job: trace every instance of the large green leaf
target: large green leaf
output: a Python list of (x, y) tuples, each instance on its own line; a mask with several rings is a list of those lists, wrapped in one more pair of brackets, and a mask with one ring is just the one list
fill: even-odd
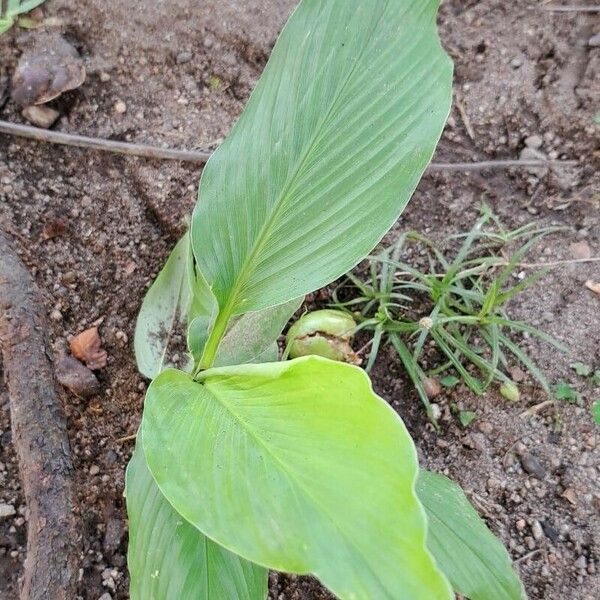
[(172, 508), (156, 485), (147, 467), (141, 444), (138, 443), (127, 469), (126, 478), (126, 495), (129, 524), (128, 566), (130, 574), (130, 596), (132, 600), (264, 600), (267, 595), (267, 571), (233, 554), (204, 536)]
[(402, 421), (383, 400), (374, 394), (366, 373), (355, 367), (313, 356), (287, 362), (217, 368), (201, 373), (201, 384), (180, 371), (166, 370), (149, 386), (142, 425), (144, 449), (150, 470), (164, 495), (179, 513), (214, 540), (247, 559), (278, 570), (314, 574), (342, 600), (431, 600), (451, 598), (451, 588), (425, 548), (426, 518), (414, 490), (417, 473), (416, 451)]
[(459, 486), (448, 478), (438, 474), (421, 470), (417, 481), (417, 493), (426, 511), (429, 524), (427, 538), (427, 546), (450, 581), (456, 591), (472, 600), (522, 600), (525, 595), (522, 585), (513, 568), (508, 553), (502, 544), (487, 527), (470, 503)]
[(452, 63), (440, 45), (436, 30), (437, 0), (303, 0), (283, 29), (263, 74), (239, 121), (204, 169), (191, 228), (194, 254), (217, 298), (221, 312), (214, 329), (218, 337), (223, 334), (231, 316), (279, 304), (320, 287), (342, 275), (368, 254), (398, 217), (408, 201), (430, 159), (448, 114), (451, 100)]

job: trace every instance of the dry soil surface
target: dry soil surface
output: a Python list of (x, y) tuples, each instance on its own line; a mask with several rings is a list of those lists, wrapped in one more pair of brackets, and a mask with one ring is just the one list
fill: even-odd
[[(88, 600), (127, 599), (127, 530), (122, 493), (125, 468), (138, 424), (147, 382), (136, 372), (132, 348), (134, 320), (144, 294), (181, 232), (193, 205), (201, 168), (190, 164), (151, 161), (34, 143), (0, 135), (0, 225), (10, 234), (45, 295), (51, 326), (52, 349), (56, 356), (66, 351), (68, 338), (98, 321), (109, 364), (98, 372), (102, 392), (85, 401), (61, 389), (74, 457), (84, 551), (81, 596)], [(416, 229), (440, 240), (470, 226), (484, 200), (512, 227), (531, 222), (564, 227), (537, 247), (530, 260), (572, 260), (576, 242), (596, 256), (600, 255), (600, 192), (598, 132), (594, 117), (600, 110), (600, 48), (587, 45), (590, 38), (600, 32), (600, 18), (591, 14), (546, 12), (542, 2), (466, 1), (448, 0), (439, 17), (442, 41), (456, 63), (455, 105), (435, 159), (442, 161), (512, 158), (535, 151), (556, 159), (576, 159), (579, 166), (545, 171), (512, 170), (427, 174), (395, 230)], [(563, 403), (548, 406), (529, 418), (518, 417), (525, 409), (546, 399), (538, 388), (526, 385), (520, 402), (509, 405), (496, 391), (477, 398), (460, 385), (437, 399), (442, 413), (442, 432), (434, 433), (392, 350), (383, 350), (373, 374), (375, 386), (406, 421), (416, 441), (424, 465), (451, 475), (460, 483), (493, 530), (503, 538), (523, 578), (530, 599), (594, 600), (600, 597), (600, 544), (599, 429), (590, 418), (590, 406), (600, 393), (568, 368), (575, 359), (600, 369), (600, 297), (583, 287), (586, 279), (600, 280), (598, 262), (562, 264), (510, 306), (511, 314), (544, 328), (568, 345), (572, 355), (564, 355), (531, 339), (520, 339), (551, 381), (566, 379), (582, 392), (582, 406)], [(57, 31), (78, 48), (89, 73), (85, 85), (53, 102), (61, 115), (56, 130), (183, 148), (213, 148), (226, 136), (261, 73), (279, 31), (295, 4), (294, 0), (170, 0), (133, 0), (126, 2), (48, 0), (44, 12), (63, 21)], [(15, 508), (15, 514), (0, 518), (0, 598), (14, 600), (25, 550), (27, 519), (11, 439), (7, 394), (0, 386), (0, 504)], [(284, 600), (330, 598), (317, 582), (309, 578), (271, 574), (270, 598)], [(41, 32), (15, 29), (0, 38), (0, 74), (11, 75), (22, 50)], [(477, 421), (463, 429), (448, 409), (452, 403), (477, 412)], [(543, 471), (533, 475), (524, 470), (514, 448), (524, 448), (538, 460)], [(23, 118), (11, 100), (0, 106), (0, 118), (20, 122)], [(327, 290), (317, 297), (322, 304), (327, 301)]]

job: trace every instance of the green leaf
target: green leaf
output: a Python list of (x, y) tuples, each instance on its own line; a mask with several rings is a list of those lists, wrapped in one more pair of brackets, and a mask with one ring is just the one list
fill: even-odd
[(13, 17), (7, 16), (9, 17), (0, 17), (0, 35), (7, 31), (11, 28), (14, 23), (14, 21)]
[(597, 425), (600, 425), (600, 398), (593, 403), (592, 408), (591, 410), (594, 421)]
[(570, 403), (575, 404), (579, 404), (581, 400), (581, 395), (578, 391), (571, 387), (569, 383), (565, 382), (564, 380), (560, 380), (555, 386), (555, 395), (556, 399), (560, 400), (564, 400)]
[(451, 388), (455, 387), (460, 381), (460, 379), (455, 376), (451, 375), (449, 375), (440, 379), (440, 382), (443, 386)]
[(134, 346), (138, 369), (142, 374), (151, 379), (157, 376), (165, 366), (169, 365), (169, 354), (173, 336), (178, 329), (184, 331), (191, 299), (188, 283), (189, 237), (186, 233), (177, 244), (171, 253), (165, 265), (148, 291), (143, 301), (136, 323)]
[(450, 580), (456, 592), (465, 596), (472, 600), (522, 600), (525, 596), (522, 585), (512, 567), (509, 555), (502, 544), (487, 527), (467, 499), (464, 493), (458, 485), (449, 479), (439, 474), (421, 470), (417, 483), (417, 494), (425, 508), (428, 519), (427, 545), (442, 570)]
[(202, 373), (200, 384), (182, 372), (167, 369), (149, 387), (142, 426), (144, 449), (151, 472), (163, 493), (178, 512), (212, 539), (249, 560), (281, 571), (314, 574), (341, 599), (416, 600), (451, 599), (450, 587), (425, 548), (426, 518), (413, 490), (418, 471), (415, 448), (401, 420), (385, 402), (373, 393), (367, 374), (355, 367), (312, 356), (285, 362), (211, 369)]
[(591, 375), (590, 381), (591, 385), (598, 386), (600, 386), (600, 370), (595, 370), (593, 375)]
[(138, 369), (142, 374), (151, 379), (167, 366), (171, 366), (170, 358), (174, 351), (173, 338), (178, 332), (185, 334), (187, 322), (192, 323), (198, 318), (194, 326), (191, 340), (188, 331), (188, 345), (191, 351), (203, 346), (209, 334), (216, 312), (216, 300), (204, 278), (195, 266), (190, 246), (189, 236), (187, 232), (176, 245), (165, 264), (145, 296), (136, 323), (134, 346)]
[(474, 411), (460, 411), (458, 417), (460, 422), (463, 427), (468, 427), (472, 422), (472, 421), (476, 419), (477, 415)]
[(569, 365), (575, 371), (577, 375), (584, 377), (592, 376), (592, 368), (588, 365), (581, 362), (576, 362)]
[(217, 298), (221, 313), (214, 328), (221, 336), (232, 316), (280, 304), (326, 285), (353, 267), (375, 246), (404, 209), (432, 155), (443, 128), (451, 103), (452, 63), (441, 47), (436, 30), (437, 0), (303, 0), (284, 28), (261, 78), (236, 126), (204, 168), (191, 228), (194, 256)]
[(147, 467), (141, 444), (138, 444), (127, 469), (126, 478), (126, 495), (129, 524), (128, 566), (130, 574), (130, 596), (132, 600), (183, 600), (193, 598), (199, 600), (265, 600), (267, 593), (267, 570), (244, 560), (208, 539), (174, 510), (164, 497), (155, 483)]
[(230, 327), (220, 343), (215, 360), (215, 366), (223, 366), (255, 362), (277, 339), (292, 316), (302, 304), (304, 297), (291, 300), (278, 306), (272, 307), (256, 312), (247, 313), (234, 322)]

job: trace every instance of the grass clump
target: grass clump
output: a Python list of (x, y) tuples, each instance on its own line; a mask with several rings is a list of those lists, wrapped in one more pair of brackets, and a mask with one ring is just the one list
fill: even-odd
[[(535, 378), (547, 393), (551, 388), (539, 368), (511, 337), (513, 332), (524, 333), (536, 337), (564, 351), (564, 347), (552, 337), (527, 323), (510, 318), (506, 310), (507, 302), (545, 276), (546, 270), (538, 269), (528, 276), (515, 277), (522, 267), (523, 258), (541, 239), (556, 228), (536, 229), (532, 223), (513, 230), (506, 229), (489, 207), (484, 206), (480, 217), (468, 233), (450, 237), (460, 245), (452, 258), (426, 236), (414, 231), (402, 234), (393, 245), (379, 254), (369, 257), (369, 268), (361, 274), (350, 273), (333, 294), (333, 306), (352, 313), (358, 324), (357, 329), (371, 333), (369, 353), (365, 369), (371, 371), (382, 345), (391, 344), (411, 379), (431, 419), (435, 420), (431, 407), (428, 391), (432, 378), (444, 373), (441, 383), (453, 388), (461, 379), (475, 394), (482, 395), (494, 381), (504, 390), (516, 390), (516, 385), (506, 373), (510, 359), (516, 359)], [(411, 245), (426, 258), (427, 268), (420, 270), (400, 259)], [(431, 340), (443, 358), (434, 369), (425, 369), (426, 346)], [(517, 248), (509, 255), (508, 250), (516, 244)]]

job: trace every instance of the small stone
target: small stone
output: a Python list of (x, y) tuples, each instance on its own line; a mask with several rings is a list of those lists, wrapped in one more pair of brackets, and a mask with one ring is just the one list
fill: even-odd
[(105, 72), (102, 72), (100, 75), (100, 81), (103, 83), (107, 83), (111, 78), (109, 74)]
[(581, 570), (585, 570), (587, 567), (587, 560), (585, 556), (584, 555), (580, 555), (575, 562), (575, 567)]
[(569, 247), (569, 251), (571, 255), (574, 259), (587, 259), (591, 258), (592, 254), (591, 249), (589, 245), (586, 241), (581, 241), (571, 244)]
[(511, 377), (511, 378), (514, 382), (519, 383), (524, 381), (526, 377), (526, 373), (521, 369), (518, 367), (514, 367), (509, 370), (509, 373)]
[(59, 382), (78, 397), (85, 398), (98, 393), (100, 386), (98, 381), (93, 372), (73, 357), (67, 356), (58, 360), (55, 370), (56, 376)]
[(593, 35), (588, 41), (588, 45), (591, 47), (600, 47), (600, 33)]
[(44, 104), (57, 97), (64, 92), (78, 88), (85, 81), (86, 73), (84, 65), (76, 49), (61, 36), (50, 33), (41, 33), (35, 40), (35, 46), (29, 51), (24, 52), (19, 61), (12, 80), (12, 98), (18, 105), (25, 106)]
[(193, 56), (192, 52), (186, 51), (184, 51), (179, 53), (176, 57), (176, 63), (179, 64), (184, 64), (189, 62), (192, 60)]
[[(546, 161), (547, 157), (544, 153), (539, 150), (536, 150), (532, 148), (526, 147), (521, 150), (520, 156), (520, 160), (527, 161)], [(529, 173), (538, 177), (542, 177), (547, 174), (549, 168), (545, 166), (534, 166), (526, 168)]]
[(542, 522), (542, 527), (545, 534), (552, 542), (558, 541), (559, 537), (559, 531), (550, 523), (546, 521)]
[(89, 474), (92, 476), (98, 475), (100, 471), (100, 469), (98, 465), (92, 465), (89, 470)]
[(112, 600), (112, 596), (107, 592), (101, 595), (98, 600)]
[(529, 148), (531, 148), (535, 150), (539, 150), (543, 144), (543, 140), (540, 136), (536, 135), (530, 135), (532, 136), (528, 136), (525, 140), (525, 145)]
[(127, 111), (127, 107), (125, 103), (120, 100), (115, 103), (114, 107), (114, 111), (118, 114), (123, 114)]
[(434, 403), (433, 402), (430, 406), (431, 414), (432, 419), (436, 421), (440, 420), (441, 414), (441, 410), (438, 404)]
[(523, 468), (527, 473), (537, 478), (537, 479), (544, 480), (546, 476), (546, 472), (542, 464), (539, 459), (532, 454), (528, 453), (525, 453), (520, 456), (520, 461)]
[(62, 314), (59, 310), (55, 309), (50, 313), (50, 317), (52, 321), (59, 322), (63, 319), (63, 315)]
[(494, 430), (493, 426), (488, 422), (486, 421), (480, 421), (477, 425), (478, 430), (483, 434), (487, 435), (488, 436), (492, 435), (492, 434)]
[(9, 504), (3, 503), (1, 504), (0, 505), (0, 518), (7, 518), (15, 515), (16, 513), (15, 507)]
[(126, 333), (120, 330), (115, 333), (115, 335), (116, 339), (124, 343), (127, 343), (128, 339), (128, 337)]
[(428, 377), (423, 380), (423, 387), (425, 391), (428, 398), (434, 398), (438, 396), (442, 392), (442, 388), (440, 384), (436, 378)]
[(510, 64), (512, 68), (516, 69), (521, 67), (523, 63), (523, 61), (520, 57), (516, 57), (511, 60)]
[(567, 488), (562, 494), (562, 497), (569, 501), (572, 505), (576, 505), (577, 503), (577, 495), (575, 491), (571, 488)]
[(47, 106), (37, 106), (33, 105), (25, 107), (22, 111), (22, 114), (25, 119), (34, 125), (41, 128), (48, 129), (56, 122), (60, 115), (60, 113), (56, 110)]
[(544, 535), (544, 533), (541, 525), (539, 521), (535, 520), (532, 525), (531, 527), (532, 533), (533, 538), (538, 541), (542, 539)]
[(520, 531), (524, 530), (526, 526), (526, 524), (525, 520), (521, 519), (519, 519), (516, 523), (515, 525), (517, 530)]
[(104, 550), (109, 554), (114, 553), (119, 547), (124, 536), (125, 531), (122, 519), (110, 518), (106, 524), (104, 540)]

